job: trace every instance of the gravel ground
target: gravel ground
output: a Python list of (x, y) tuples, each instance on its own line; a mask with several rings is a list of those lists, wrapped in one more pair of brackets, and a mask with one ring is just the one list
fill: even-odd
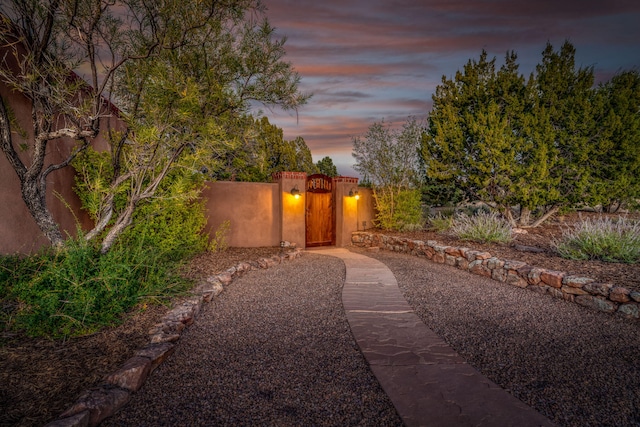
[(636, 322), (600, 313), (544, 295), (511, 286), (412, 256), (381, 251), (377, 253), (353, 249), (384, 262), (394, 273), (405, 296), (420, 318), (471, 364), (492, 380), (561, 426), (640, 426), (640, 325)]
[(182, 337), (174, 355), (156, 370), (143, 387), (122, 411), (104, 422), (104, 426), (213, 425), (291, 425), (344, 426), (355, 425), (398, 426), (403, 425), (392, 404), (369, 369), (351, 334), (341, 301), (341, 293), (345, 272), (344, 265), (340, 259), (314, 254), (306, 254), (296, 261), (282, 264), (265, 271), (252, 271), (238, 279), (213, 302), (205, 305), (197, 320)]

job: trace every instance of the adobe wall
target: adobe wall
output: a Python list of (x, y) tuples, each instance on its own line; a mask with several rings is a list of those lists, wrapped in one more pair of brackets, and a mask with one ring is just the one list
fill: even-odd
[(217, 181), (208, 183), (202, 195), (204, 199), (208, 217), (207, 230), (210, 236), (214, 236), (216, 231), (225, 220), (230, 221), (230, 228), (227, 238), (227, 243), (233, 247), (256, 247), (279, 246), (281, 234), (280, 207), (280, 192), (278, 183), (260, 183)]
[[(307, 174), (303, 172), (279, 172), (273, 175), (273, 180), (279, 183), (279, 199), (281, 207), (280, 227), (281, 231), (281, 240), (296, 243), (298, 247), (304, 248), (306, 245), (306, 224), (305, 220), (306, 206), (306, 193), (305, 189), (306, 185)], [(293, 188), (299, 190), (299, 197), (295, 197), (292, 193)]]

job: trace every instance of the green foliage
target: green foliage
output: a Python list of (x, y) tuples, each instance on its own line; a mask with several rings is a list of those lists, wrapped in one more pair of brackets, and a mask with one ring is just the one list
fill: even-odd
[(511, 225), (503, 218), (495, 213), (488, 213), (484, 211), (479, 211), (476, 215), (470, 216), (459, 214), (455, 217), (453, 226), (450, 231), (460, 239), (486, 243), (505, 243), (511, 241)]
[(115, 245), (107, 255), (99, 255), (99, 249), (81, 239), (67, 241), (66, 247), (56, 252), (49, 251), (6, 265), (7, 261), (3, 259), (3, 271), (17, 279), (5, 297), (5, 301), (15, 301), (8, 327), (25, 330), (30, 336), (45, 336), (53, 338), (82, 335), (94, 332), (101, 327), (118, 323), (124, 313), (136, 305), (146, 301), (156, 301), (185, 290), (187, 283), (173, 273), (176, 264), (167, 262), (166, 256), (158, 249), (145, 244), (145, 240), (141, 239), (136, 246)]
[(235, 143), (215, 153), (206, 164), (209, 178), (223, 180), (234, 180), (250, 182), (270, 182), (273, 173), (284, 171), (303, 172), (310, 174), (317, 173), (317, 167), (313, 162), (311, 153), (303, 138), (298, 137), (292, 141), (284, 140), (282, 129), (270, 123), (267, 116), (257, 120), (248, 115), (237, 123), (237, 127), (233, 132), (243, 134), (242, 139), (238, 139)]
[[(508, 53), (502, 66), (497, 70), (495, 58), (490, 59), (484, 50), (478, 60), (471, 60), (451, 80), (444, 76), (433, 97), (434, 105), (429, 117), (429, 127), (422, 140), (422, 158), (428, 183), (427, 192), (441, 203), (442, 194), (455, 196), (455, 190), (462, 191), (466, 200), (480, 200), (496, 206), (502, 211), (510, 214), (512, 205), (521, 207), (518, 225), (528, 225), (533, 211), (543, 220), (546, 214), (574, 205), (589, 197), (589, 186), (598, 156), (610, 155), (596, 147), (599, 132), (594, 119), (598, 110), (593, 98), (593, 68), (575, 68), (575, 48), (566, 41), (558, 52), (548, 43), (542, 55), (542, 60), (527, 82), (519, 72), (516, 53)], [(591, 161), (594, 167), (585, 167)]]
[(376, 187), (386, 187), (409, 188), (419, 183), (419, 152), (421, 133), (421, 126), (415, 118), (409, 118), (403, 125), (402, 130), (395, 130), (385, 125), (383, 121), (370, 125), (364, 138), (355, 136), (352, 140), (353, 145), (352, 154), (356, 161), (354, 169), (366, 177)]
[(338, 176), (338, 171), (332, 160), (330, 156), (326, 156), (316, 163), (319, 173), (332, 177)]
[(374, 190), (373, 194), (375, 199), (377, 212), (376, 217), (376, 222), (378, 226), (386, 230), (403, 231), (413, 230), (417, 228), (422, 229), (423, 225), (421, 201), (421, 195), (420, 191), (413, 189), (407, 189), (396, 192), (380, 188)]
[(227, 237), (231, 227), (231, 224), (229, 220), (225, 220), (218, 228), (215, 232), (213, 237), (210, 241), (207, 249), (211, 252), (220, 252), (225, 251), (228, 247)]
[(598, 86), (594, 101), (598, 134), (596, 152), (590, 160), (593, 175), (590, 191), (591, 196), (589, 202), (594, 206), (600, 204), (608, 211), (613, 211), (624, 205), (633, 207), (640, 198), (640, 72), (634, 70), (618, 73), (608, 82)]
[(453, 213), (446, 215), (442, 213), (438, 213), (437, 215), (431, 216), (429, 217), (428, 221), (431, 228), (438, 232), (446, 231), (452, 228), (454, 224), (454, 220)]
[(636, 263), (640, 261), (640, 223), (621, 217), (616, 220), (609, 218), (601, 218), (594, 220), (588, 218), (574, 225), (573, 229), (564, 230), (560, 242), (555, 242), (556, 249), (563, 258), (584, 260), (591, 259), (609, 262)]

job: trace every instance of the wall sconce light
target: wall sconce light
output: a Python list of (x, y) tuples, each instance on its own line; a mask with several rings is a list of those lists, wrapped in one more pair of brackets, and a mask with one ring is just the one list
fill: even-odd
[(299, 190), (297, 185), (296, 185), (291, 189), (290, 193), (297, 199), (301, 198), (300, 197), (300, 190)]
[(357, 189), (352, 188), (349, 192), (349, 197), (355, 197), (356, 200), (359, 200), (360, 196), (359, 197), (359, 193)]

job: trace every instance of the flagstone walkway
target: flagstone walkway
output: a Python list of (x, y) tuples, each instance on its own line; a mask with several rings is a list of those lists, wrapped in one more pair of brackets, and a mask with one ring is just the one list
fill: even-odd
[(406, 426), (554, 426), (548, 419), (513, 396), (482, 375), (462, 358), (418, 318), (404, 298), (391, 271), (378, 260), (340, 248), (319, 248), (310, 251), (343, 259), (346, 266), (346, 278), (342, 296), (344, 307), (353, 335), (376, 377), (396, 408)]

